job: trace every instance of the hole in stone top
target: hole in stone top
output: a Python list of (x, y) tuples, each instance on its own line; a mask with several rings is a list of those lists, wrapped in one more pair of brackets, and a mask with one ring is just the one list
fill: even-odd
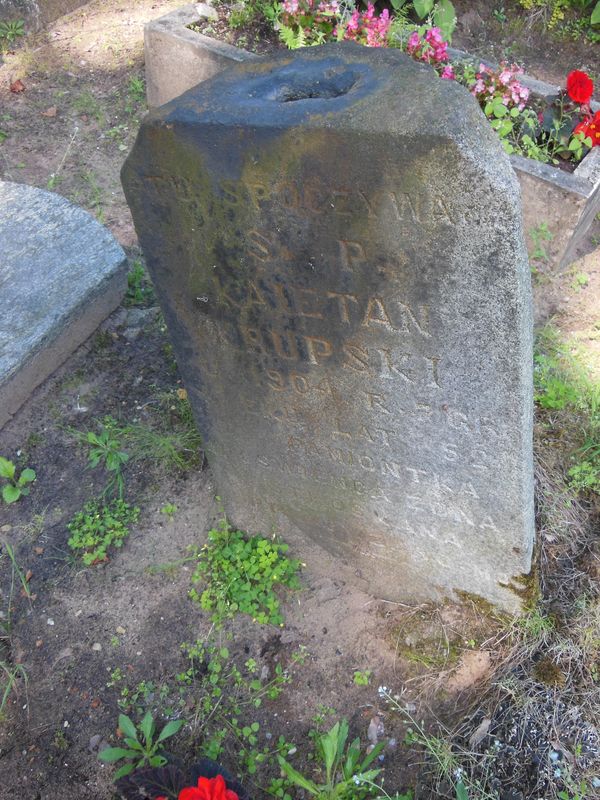
[(303, 74), (288, 76), (274, 91), (271, 97), (277, 102), (284, 103), (310, 99), (332, 99), (347, 94), (354, 86), (359, 79), (359, 75), (351, 71), (338, 72), (333, 70), (328, 70), (317, 75)]

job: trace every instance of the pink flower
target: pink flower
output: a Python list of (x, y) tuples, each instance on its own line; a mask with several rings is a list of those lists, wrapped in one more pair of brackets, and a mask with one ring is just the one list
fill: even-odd
[(454, 80), (455, 76), (453, 68), (451, 65), (446, 65), (443, 70), (440, 76), (443, 79), (450, 80)]
[(418, 48), (421, 44), (421, 40), (419, 34), (415, 31), (409, 36), (407, 44), (407, 50), (410, 54)]

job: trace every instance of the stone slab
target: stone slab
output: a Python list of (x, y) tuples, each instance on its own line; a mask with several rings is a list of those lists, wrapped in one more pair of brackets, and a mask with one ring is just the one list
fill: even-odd
[(29, 186), (0, 181), (0, 428), (10, 419), (35, 388), (53, 372), (98, 326), (119, 304), (126, 289), (127, 263), (125, 254), (112, 235), (88, 213), (59, 195)]
[(473, 593), (511, 611), (519, 610), (518, 581), (529, 570), (533, 538), (532, 403), (532, 331), (530, 281), (517, 180), (497, 138), (467, 91), (400, 53), (346, 43), (302, 50), (232, 67), (146, 117), (121, 177), (225, 508), (235, 525), (254, 531), (310, 536), (362, 575), (374, 594), (395, 600), (422, 601)]

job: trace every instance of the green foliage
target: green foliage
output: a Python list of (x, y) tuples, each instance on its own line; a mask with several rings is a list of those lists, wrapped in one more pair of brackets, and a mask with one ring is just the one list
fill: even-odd
[(589, 379), (577, 359), (559, 339), (555, 331), (547, 327), (538, 337), (537, 351), (534, 357), (534, 375), (535, 399), (539, 406), (548, 411), (561, 412), (575, 416), (577, 425), (581, 431), (581, 443), (572, 454), (573, 466), (567, 471), (572, 487), (578, 491), (593, 492), (600, 492), (600, 386)]
[(176, 505), (171, 503), (167, 503), (159, 510), (164, 514), (171, 520), (172, 520), (174, 516), (178, 509)]
[[(394, 13), (394, 20), (400, 23), (401, 28), (408, 24), (408, 16), (411, 10), (418, 19), (434, 26), (439, 27), (445, 40), (450, 42), (457, 23), (456, 12), (451, 0), (414, 0), (390, 0)], [(414, 29), (414, 24), (410, 27)]]
[(549, 242), (555, 237), (549, 229), (547, 222), (542, 222), (536, 227), (530, 230), (530, 235), (534, 245), (534, 249), (531, 257), (533, 260), (544, 261), (548, 261), (548, 255), (543, 242)]
[(301, 562), (286, 557), (288, 545), (258, 536), (248, 537), (242, 532), (231, 527), (224, 516), (216, 528), (209, 531), (207, 543), (200, 552), (198, 563), (192, 579), (195, 584), (203, 583), (206, 587), (200, 592), (194, 588), (190, 592), (190, 597), (211, 613), (213, 621), (218, 624), (238, 613), (248, 614), (259, 623), (283, 624), (279, 599), (275, 592), (277, 585), (296, 590), (300, 586), (297, 574)]
[(564, 25), (566, 19), (566, 14), (575, 15), (585, 27), (600, 25), (600, 0), (519, 0), (520, 5), (530, 12), (532, 19), (541, 20), (546, 28), (552, 30)]
[(25, 32), (24, 25), (24, 20), (14, 20), (10, 21), (0, 21), (0, 53), (6, 52), (11, 46), (17, 38), (24, 36)]
[(135, 260), (131, 265), (127, 278), (128, 284), (127, 292), (123, 303), (127, 306), (147, 307), (153, 304), (156, 300), (153, 286), (140, 260)]
[[(190, 720), (193, 735), (201, 734), (203, 755), (218, 760), (225, 751), (228, 759), (237, 759), (240, 770), (249, 775), (254, 775), (263, 767), (267, 767), (275, 754), (287, 754), (292, 746), (282, 737), (272, 742), (268, 737), (265, 744), (259, 743), (260, 725), (253, 717), (256, 710), (266, 701), (277, 699), (291, 679), (289, 673), (278, 663), (268, 677), (264, 668), (260, 671), (255, 660), (249, 657), (243, 666), (238, 666), (228, 648), (219, 641), (209, 640), (183, 644), (181, 648), (186, 660), (184, 669), (172, 679), (158, 685), (150, 681), (142, 681), (133, 686), (126, 684), (127, 671), (117, 668), (112, 671), (108, 685), (119, 691), (118, 706), (127, 713), (135, 712), (139, 717), (148, 712), (174, 717), (195, 709), (195, 717)], [(291, 661), (298, 663), (295, 653)]]
[(365, 686), (369, 685), (370, 679), (372, 674), (372, 670), (365, 670), (363, 671), (357, 670), (354, 671), (353, 680), (354, 684), (358, 686)]
[(19, 664), (13, 664), (8, 661), (0, 660), (0, 723), (5, 715), (5, 710), (11, 691), (16, 690), (18, 678), (21, 678), (26, 687), (28, 680), (28, 675), (23, 665)]
[(130, 456), (121, 449), (121, 443), (119, 439), (113, 436), (113, 429), (108, 425), (103, 425), (99, 434), (92, 432), (87, 432), (86, 441), (90, 447), (88, 455), (89, 466), (94, 468), (101, 464), (104, 469), (112, 475), (103, 493), (108, 494), (115, 488), (119, 498), (123, 498), (124, 487), (123, 468)]
[(139, 76), (132, 76), (129, 80), (127, 89), (129, 97), (135, 102), (140, 103), (145, 101), (146, 94), (144, 78)]
[(80, 552), (84, 564), (88, 565), (107, 560), (107, 552), (110, 546), (120, 548), (129, 532), (128, 525), (137, 521), (139, 514), (139, 508), (130, 506), (121, 499), (117, 499), (108, 504), (96, 500), (88, 502), (81, 512), (76, 513), (67, 526), (71, 535), (68, 541), (69, 546), (74, 550)]
[(16, 467), (14, 463), (4, 457), (0, 456), (0, 478), (4, 478), (7, 482), (2, 486), (2, 497), (4, 502), (8, 504), (16, 502), (21, 496), (28, 495), (30, 491), (29, 485), (36, 479), (36, 474), (34, 470), (29, 468), (25, 468), (17, 475)]
[(360, 800), (380, 793), (380, 789), (374, 782), (381, 770), (378, 768), (368, 769), (384, 748), (385, 743), (379, 743), (365, 756), (361, 755), (360, 741), (357, 737), (348, 745), (349, 724), (345, 719), (335, 724), (327, 733), (316, 736), (316, 756), (324, 767), (323, 783), (318, 783), (300, 773), (283, 757), (279, 755), (278, 760), (282, 770), (291, 782), (318, 800)]
[(150, 712), (147, 712), (137, 727), (130, 718), (123, 714), (119, 715), (119, 729), (123, 734), (126, 748), (118, 747), (107, 748), (99, 753), (99, 759), (108, 763), (127, 761), (115, 774), (114, 781), (144, 766), (157, 767), (164, 766), (168, 761), (161, 752), (163, 742), (177, 733), (185, 722), (181, 719), (168, 722), (157, 735), (156, 724)]
[[(196, 428), (187, 398), (169, 396), (168, 415), (161, 414), (161, 427), (138, 423), (122, 424), (110, 416), (104, 417), (99, 426), (99, 433), (72, 430), (71, 432), (78, 441), (89, 447), (88, 462), (90, 467), (102, 466), (110, 477), (102, 495), (114, 494), (122, 499), (125, 491), (124, 468), (128, 462), (154, 463), (168, 470), (178, 469), (183, 471), (199, 464), (202, 456), (201, 438)], [(171, 430), (165, 429), (170, 420)]]

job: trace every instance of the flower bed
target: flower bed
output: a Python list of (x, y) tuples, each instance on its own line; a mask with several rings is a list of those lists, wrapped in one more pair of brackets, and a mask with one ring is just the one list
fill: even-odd
[[(454, 69), (463, 73), (470, 69), (474, 77), (473, 94), (487, 95), (484, 110), (502, 137), (521, 185), (523, 201), (524, 226), (531, 255), (536, 255), (542, 269), (564, 269), (576, 258), (589, 227), (600, 207), (600, 147), (587, 147), (583, 141), (597, 136), (600, 106), (591, 102), (588, 115), (574, 116), (583, 105), (562, 94), (562, 103), (572, 104), (565, 116), (578, 136), (565, 136), (559, 125), (554, 138), (547, 147), (549, 164), (539, 159), (539, 146), (532, 136), (516, 143), (516, 124), (520, 105), (531, 97), (535, 101), (523, 119), (533, 122), (533, 114), (538, 122), (543, 98), (559, 97), (559, 88), (540, 82), (505, 65), (498, 70), (474, 64), (467, 54), (448, 48), (439, 34), (425, 32), (407, 39), (406, 48), (413, 56), (432, 64), (444, 79), (454, 78)], [(203, 17), (212, 18), (216, 11), (206, 4), (191, 4), (146, 25), (145, 48), (148, 102), (151, 107), (163, 104), (233, 63), (256, 58), (253, 53), (191, 30), (187, 27)], [(346, 38), (377, 42), (386, 28), (389, 18), (368, 11), (349, 20)], [(577, 76), (571, 87), (583, 99), (589, 87)], [(563, 160), (561, 151), (572, 147), (570, 154), (577, 155), (576, 148), (581, 147), (579, 163)], [(543, 123), (551, 130), (557, 116), (555, 108)], [(333, 32), (332, 20), (325, 16), (318, 23)], [(557, 168), (553, 161), (568, 167), (569, 171)], [(506, 105), (503, 101), (506, 93), (510, 99)], [(456, 66), (448, 70), (450, 59)]]

